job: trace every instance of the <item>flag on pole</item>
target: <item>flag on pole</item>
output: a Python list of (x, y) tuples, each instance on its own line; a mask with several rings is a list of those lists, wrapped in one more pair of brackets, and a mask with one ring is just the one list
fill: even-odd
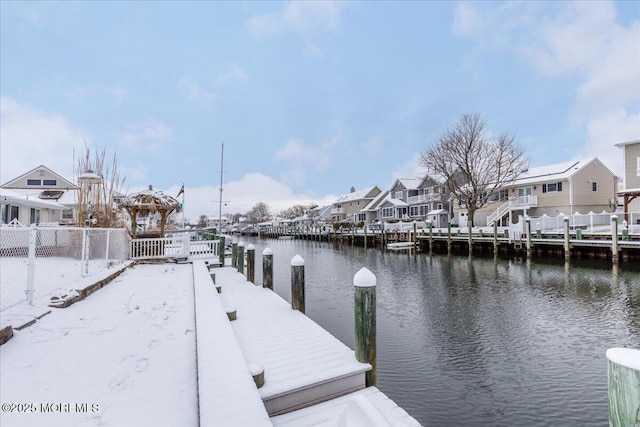
[(176, 197), (176, 198), (180, 196), (182, 194), (184, 194), (184, 184), (183, 184), (179, 192)]

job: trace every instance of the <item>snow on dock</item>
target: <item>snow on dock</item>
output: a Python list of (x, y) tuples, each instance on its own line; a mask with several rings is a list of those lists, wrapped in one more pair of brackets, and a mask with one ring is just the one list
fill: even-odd
[(325, 402), (289, 413), (270, 418), (274, 427), (348, 426), (353, 427), (391, 426), (400, 427), (404, 426), (411, 427), (421, 426), (420, 424), (404, 410), (375, 387), (368, 388)]
[(292, 309), (291, 305), (274, 292), (248, 282), (244, 276), (231, 268), (215, 269), (217, 283), (222, 285), (222, 299), (237, 309), (237, 319), (231, 323), (247, 363), (261, 364), (264, 368), (265, 385), (258, 390), (269, 415), (282, 414), (358, 390), (365, 387), (365, 372), (371, 369), (371, 365), (357, 361), (353, 351), (302, 313)]
[(196, 327), (198, 383), (200, 426), (223, 426), (228, 425), (267, 426), (271, 425), (270, 421), (241, 350), (232, 329), (219, 294), (203, 261), (195, 261), (193, 266)]

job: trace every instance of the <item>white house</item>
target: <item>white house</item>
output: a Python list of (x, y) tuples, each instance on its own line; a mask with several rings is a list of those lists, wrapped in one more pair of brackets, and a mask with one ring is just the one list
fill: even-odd
[(75, 184), (43, 165), (41, 165), (11, 180), (0, 186), (0, 194), (1, 216), (2, 223), (7, 224), (15, 219), (22, 224), (63, 223), (67, 217), (73, 218), (73, 201), (68, 201), (66, 205), (63, 199), (74, 200), (74, 193), (78, 188)]

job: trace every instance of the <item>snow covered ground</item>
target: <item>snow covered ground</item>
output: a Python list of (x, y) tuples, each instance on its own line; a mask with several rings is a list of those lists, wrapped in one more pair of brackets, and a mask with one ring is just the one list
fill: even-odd
[(111, 283), (82, 301), (64, 309), (52, 309), (52, 313), (37, 321), (34, 325), (15, 333), (14, 337), (0, 348), (0, 398), (2, 405), (0, 426), (169, 426), (198, 425), (198, 409), (192, 273), (191, 264), (166, 264), (164, 265), (138, 265), (129, 269)]

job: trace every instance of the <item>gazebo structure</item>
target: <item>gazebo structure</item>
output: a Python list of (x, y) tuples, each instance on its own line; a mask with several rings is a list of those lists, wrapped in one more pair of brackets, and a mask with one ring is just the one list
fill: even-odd
[(165, 194), (161, 191), (155, 191), (150, 184), (148, 190), (128, 195), (120, 204), (121, 208), (125, 209), (131, 218), (131, 234), (134, 239), (137, 235), (137, 219), (138, 215), (147, 216), (151, 214), (160, 213), (161, 217), (160, 224), (160, 237), (164, 237), (164, 232), (167, 219), (171, 213), (180, 211), (180, 204), (178, 200)]

